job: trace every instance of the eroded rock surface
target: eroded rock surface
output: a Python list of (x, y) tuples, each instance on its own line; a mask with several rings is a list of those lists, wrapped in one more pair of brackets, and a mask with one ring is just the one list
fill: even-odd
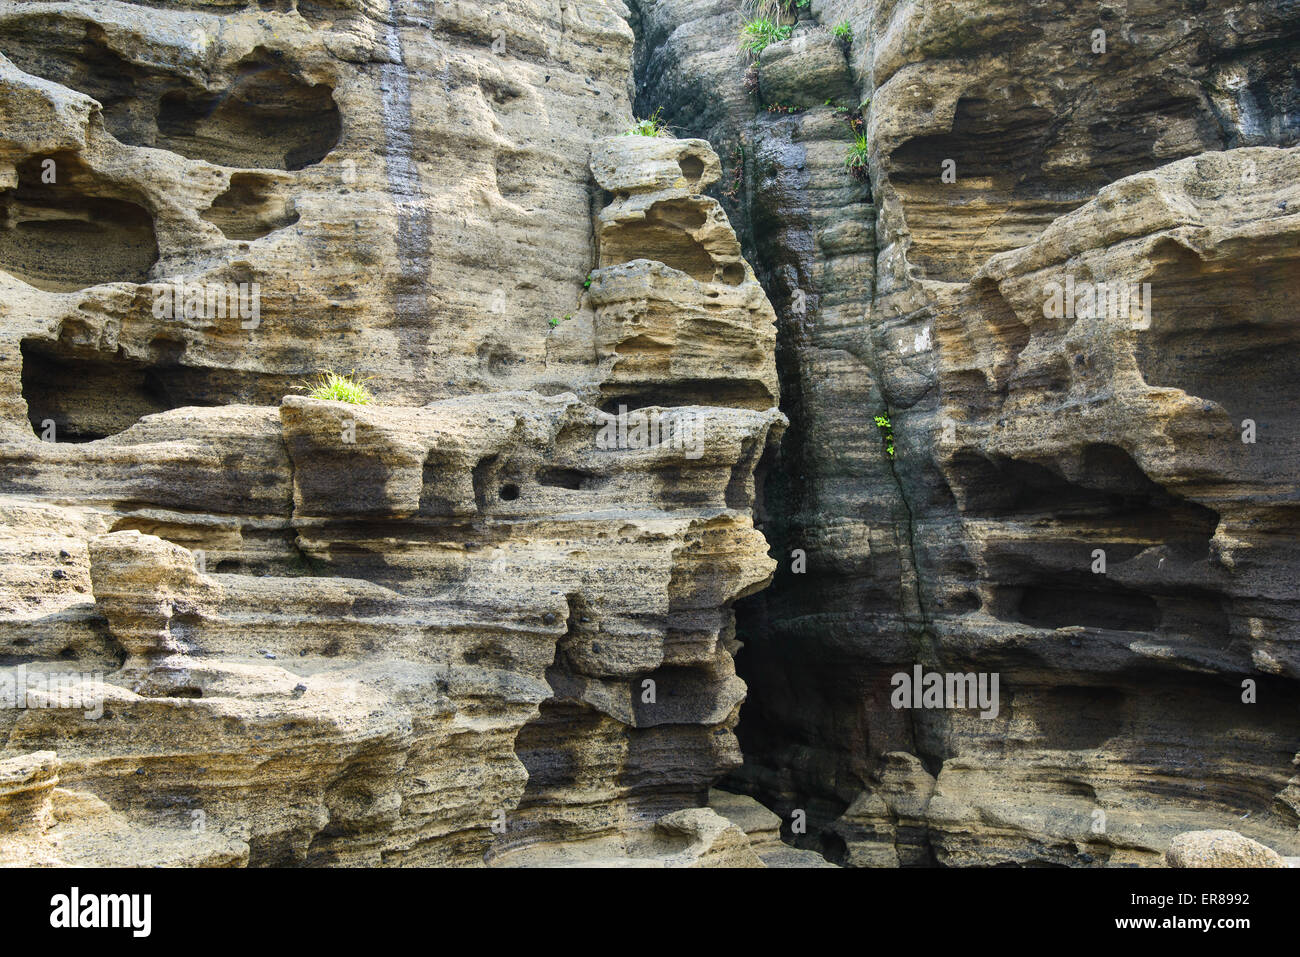
[[(1299, 846), (1295, 767), (1298, 730), (1294, 382), (1300, 367), (1291, 299), (1296, 291), (1296, 11), (1285, 3), (1153, 4), (1098, 8), (1070, 4), (814, 0), (750, 66), (732, 43), (745, 12), (730, 0), (635, 2), (638, 112), (660, 109), (678, 134), (708, 137), (723, 159), (720, 194), (778, 315), (778, 365), (789, 428), (779, 456), (765, 464), (760, 518), (779, 563), (773, 587), (740, 606), (738, 668), (751, 688), (739, 729), (747, 764), (726, 786), (750, 792), (789, 821), (802, 810), (810, 823), (802, 843), (859, 867), (1023, 863), (1158, 865), (1179, 831), (1230, 827), (1287, 855)], [(893, 707), (893, 676), (917, 666), (940, 673), (1000, 674), (1000, 712)], [(1049, 305), (1051, 283), (1079, 292), (1139, 289), (1133, 301), (1059, 312)], [(859, 106), (868, 149), (869, 183), (858, 182), (843, 165)], [(836, 56), (831, 28), (844, 22), (852, 36)]]
[[(0, 709), (0, 857), (11, 863), (787, 865), (818, 851), (846, 866), (1161, 864), (1177, 834), (1229, 828), (1292, 859), (1300, 850), (1296, 372), (1298, 10), (1285, 2), (1085, 6), (1017, 0), (812, 0), (752, 63), (737, 50), (741, 0), (130, 2), (0, 3), (0, 690), (24, 705)], [(913, 670), (999, 676), (997, 708), (896, 708), (893, 677)], [(326, 367), (364, 379), (378, 401), (362, 407), (297, 394)], [(675, 137), (619, 135), (659, 108)], [(862, 136), (864, 168), (855, 176), (844, 154)]]
[[(647, 866), (762, 866), (745, 832), (706, 807), (709, 786), (742, 761), (733, 732), (745, 686), (734, 674), (734, 601), (766, 585), (775, 565), (753, 520), (757, 462), (781, 434), (772, 310), (719, 203), (703, 194), (721, 166), (707, 141), (628, 137), (632, 32), (622, 3), (393, 3), (0, 4), (0, 509), (0, 675), (13, 703), (0, 710), (0, 857), (6, 863), (330, 865), (628, 863)], [(321, 369), (352, 370), (378, 398), (362, 406), (294, 394)]]

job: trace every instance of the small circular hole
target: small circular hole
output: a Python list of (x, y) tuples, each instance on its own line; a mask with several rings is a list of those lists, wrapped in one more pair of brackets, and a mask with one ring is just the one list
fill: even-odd
[(519, 497), (520, 489), (516, 484), (508, 483), (501, 486), (499, 492), (500, 498), (505, 501), (511, 501), (515, 500)]

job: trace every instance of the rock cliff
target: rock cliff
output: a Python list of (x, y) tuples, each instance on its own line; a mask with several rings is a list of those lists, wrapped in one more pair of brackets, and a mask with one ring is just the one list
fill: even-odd
[[(618, 4), (290, 4), (6, 4), (0, 10), (0, 300), (3, 304), (3, 673), (12, 703), (0, 712), (5, 774), (5, 859), (105, 863), (499, 864), (627, 859), (665, 865), (760, 864), (743, 831), (706, 807), (709, 786), (741, 761), (733, 732), (745, 688), (735, 675), (732, 602), (767, 583), (774, 564), (752, 520), (756, 463), (783, 428), (774, 362), (775, 315), (717, 201), (704, 195), (721, 165), (705, 141), (615, 136), (630, 125), (631, 31)], [(363, 406), (295, 394), (321, 369), (351, 370), (378, 399)]]
[[(747, 764), (729, 780), (787, 817), (786, 835), (848, 864), (1157, 864), (1178, 831), (1231, 827), (1289, 855), (1297, 848), (1297, 658), (1294, 382), (1300, 365), (1291, 299), (1297, 288), (1297, 12), (1285, 3), (1071, 5), (1067, 3), (816, 0), (783, 18), (788, 29), (750, 63), (709, 39), (738, 33), (750, 12), (733, 2), (636, 2), (638, 110), (661, 108), (678, 130), (711, 139), (723, 159), (728, 209), (779, 315), (778, 365), (790, 428), (779, 455), (765, 464), (762, 524), (780, 565), (772, 588), (741, 605), (739, 671), (750, 687), (739, 730)], [(999, 676), (999, 712), (895, 707), (893, 677), (920, 665), (933, 672)], [(868, 181), (856, 182), (843, 157), (862, 133)], [(788, 822), (800, 810), (810, 823), (801, 837)]]
[[(1064, 0), (828, 0), (768, 4), (780, 30), (751, 57), (736, 42), (755, 5), (737, 0), (67, 0), (0, 4), (0, 864), (663, 866), (1141, 864), (1200, 860), (1179, 832), (1234, 830), (1287, 858), (1300, 854), (1300, 650), (1296, 278), (1300, 273), (1300, 12), (1290, 3), (1157, 1), (1084, 8)], [(997, 677), (994, 708), (898, 707), (895, 678), (914, 670)], [(311, 396), (308, 383), (326, 369), (349, 373), (376, 397), (361, 405)], [(637, 118), (658, 114), (672, 135), (625, 135)]]

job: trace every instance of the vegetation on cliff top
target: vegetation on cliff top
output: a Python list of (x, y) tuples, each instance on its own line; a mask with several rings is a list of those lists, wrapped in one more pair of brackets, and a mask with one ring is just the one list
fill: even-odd
[(625, 131), (622, 135), (627, 136), (668, 137), (672, 135), (661, 116), (662, 107), (654, 111), (650, 117), (636, 121), (630, 130)]

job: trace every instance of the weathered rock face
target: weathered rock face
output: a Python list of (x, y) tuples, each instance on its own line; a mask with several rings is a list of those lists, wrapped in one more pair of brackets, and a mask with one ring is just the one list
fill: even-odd
[[(1093, 10), (1060, 0), (816, 0), (786, 17), (791, 34), (749, 61), (737, 50), (741, 0), (330, 0), (0, 3), (0, 696), (21, 706), (0, 708), (0, 863), (797, 866), (809, 856), (776, 842), (777, 818), (719, 781), (776, 811), (787, 838), (853, 866), (1022, 863), (1159, 865), (1178, 833), (1229, 828), (1289, 856), (1300, 853), (1296, 405), (1300, 12), (1287, 2), (1149, 3)], [(982, 708), (897, 698), (894, 677), (914, 670), (998, 679)], [(364, 378), (378, 402), (361, 406), (293, 394), (327, 367)], [(678, 137), (622, 136), (636, 116), (659, 109)], [(864, 174), (845, 168), (845, 151), (862, 135)]]
[(0, 761), (0, 866), (60, 866), (83, 867), (120, 865), (124, 860), (142, 866), (228, 867), (247, 864), (248, 846), (233, 838), (196, 827), (134, 825), (95, 796), (59, 787), (60, 762), (54, 752), (36, 752)]
[[(366, 375), (382, 400), (407, 405), (465, 393), (534, 388), (594, 395), (600, 383), (590, 355), (577, 359), (546, 335), (548, 317), (574, 313), (595, 258), (587, 161), (593, 139), (625, 129), (631, 34), (615, 3), (495, 4), (406, 1), (285, 3), (0, 4), (0, 50), (5, 54), (5, 222), (0, 238), (0, 268), (23, 283), (6, 282), (5, 301), (19, 317), (4, 333), (25, 344), (29, 417), (59, 421), (66, 436), (91, 438), (119, 432), (146, 413), (194, 405), (273, 404), (322, 365)], [(185, 310), (154, 314), (171, 277), (193, 284), (258, 283), (260, 310)], [(5, 376), (19, 375), (19, 351), (6, 349)], [(43, 179), (46, 159), (54, 160), (55, 181)]]
[[(617, 859), (657, 866), (762, 866), (744, 830), (706, 808), (709, 786), (742, 761), (733, 732), (745, 686), (735, 675), (733, 602), (768, 583), (774, 564), (752, 520), (757, 462), (781, 434), (772, 310), (718, 201), (702, 195), (721, 167), (706, 141), (614, 136), (630, 126), (631, 32), (621, 3), (290, 3), (0, 4), (0, 510), (0, 697), (0, 860), (6, 863), (375, 864), (541, 864)], [(321, 369), (356, 370), (378, 401), (360, 406), (290, 394)]]
[[(1291, 298), (1296, 290), (1296, 63), (1300, 20), (1289, 4), (1152, 4), (1098, 11), (1065, 3), (814, 1), (750, 69), (731, 42), (744, 18), (738, 2), (636, 2), (638, 112), (660, 108), (679, 134), (707, 136), (724, 159), (725, 202), (777, 311), (782, 406), (792, 422), (779, 456), (765, 464), (762, 524), (780, 564), (773, 587), (741, 606), (739, 670), (751, 688), (739, 729), (747, 765), (731, 780), (783, 814), (806, 810), (809, 844), (857, 866), (1026, 862), (1155, 864), (1180, 830), (1230, 827), (1290, 855), (1297, 846), (1297, 657), (1294, 385), (1300, 366)], [(920, 664), (928, 671), (999, 675), (999, 712), (893, 707), (893, 676)], [(837, 107), (862, 104), (869, 150), (870, 192), (842, 167), (852, 121)], [(845, 21), (853, 39), (836, 64), (830, 28)]]

